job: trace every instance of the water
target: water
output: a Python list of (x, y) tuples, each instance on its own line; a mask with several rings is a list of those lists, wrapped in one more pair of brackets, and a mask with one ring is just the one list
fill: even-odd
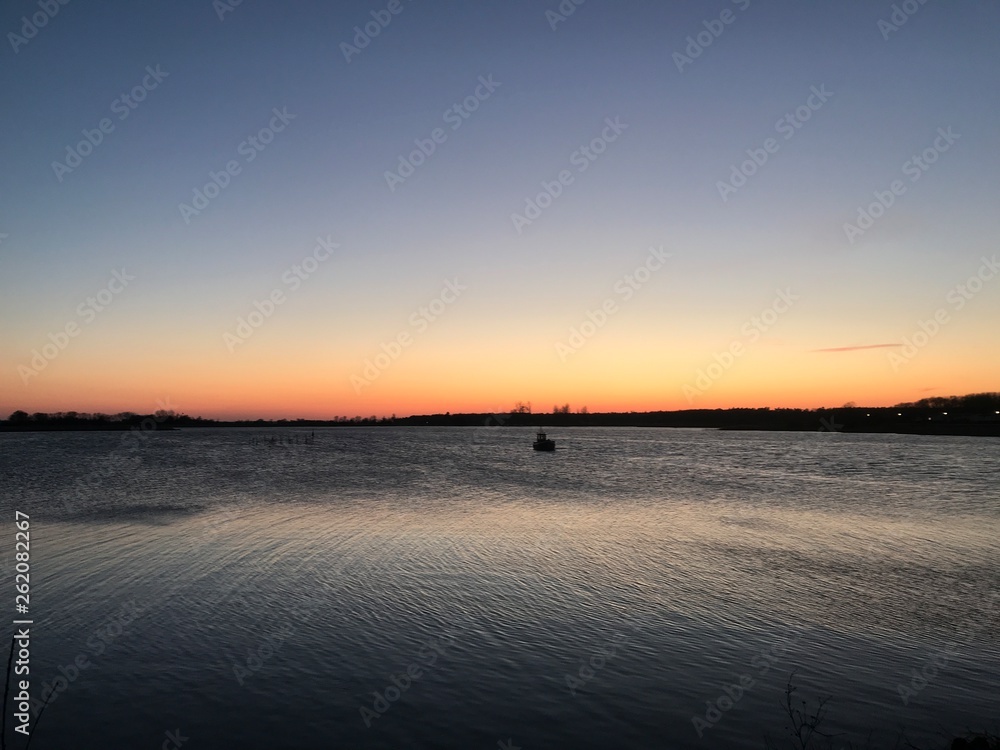
[[(194, 430), (145, 434), (0, 434), (5, 542), (0, 548), (5, 578), (13, 578), (13, 509), (31, 516), (31, 692), (38, 698), (45, 682), (61, 687), (41, 718), (31, 748), (159, 748), (179, 731), (183, 747), (298, 748), (547, 748), (764, 748), (763, 734), (788, 747), (781, 702), (792, 670), (798, 696), (811, 702), (830, 695), (825, 730), (845, 733), (836, 746), (874, 734), (874, 747), (891, 747), (899, 730), (928, 749), (969, 728), (995, 730), (1000, 671), (999, 452), (995, 439), (582, 428), (559, 430), (555, 454), (531, 452), (531, 430), (427, 428), (323, 428), (309, 445), (302, 430)], [(252, 445), (253, 436), (298, 437), (291, 445)], [(901, 699), (899, 685), (923, 688)]]

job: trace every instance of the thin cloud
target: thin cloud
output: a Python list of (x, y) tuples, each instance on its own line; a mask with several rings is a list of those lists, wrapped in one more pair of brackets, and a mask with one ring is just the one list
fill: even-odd
[(858, 346), (831, 348), (827, 348), (812, 350), (812, 352), (845, 352), (862, 350), (897, 347), (902, 346), (902, 344), (894, 343), (884, 343), (886, 344), (881, 344)]

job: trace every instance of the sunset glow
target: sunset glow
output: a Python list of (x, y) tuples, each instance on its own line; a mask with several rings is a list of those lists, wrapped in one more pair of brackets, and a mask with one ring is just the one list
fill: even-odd
[[(926, 5), (915, 22), (891, 32), (878, 25), (885, 9), (858, 2), (814, 9), (808, 25), (784, 8), (739, 1), (719, 38), (695, 57), (691, 48), (714, 22), (700, 8), (590, 5), (555, 23), (531, 3), (491, 9), (453, 7), (447, 29), (415, 4), (364, 49), (350, 50), (367, 8), (238, 7), (220, 23), (210, 3), (196, 11), (118, 7), (61, 10), (60, 18), (5, 63), (4, 87), (16, 107), (0, 116), (7, 129), (26, 133), (16, 147), (7, 139), (0, 226), (2, 257), (0, 411), (152, 411), (162, 401), (203, 417), (290, 418), (505, 410), (520, 401), (546, 412), (556, 403), (598, 411), (767, 406), (886, 405), (925, 397), (995, 390), (1000, 379), (1000, 292), (994, 183), (1000, 167), (994, 98), (963, 93), (995, 90), (999, 70), (989, 36), (998, 18), (994, 5)], [(85, 27), (130, 29), (142, 12), (145, 37), (121, 32), (97, 55)], [(237, 57), (226, 51), (274, 30), (293, 40)], [(50, 75), (36, 63), (55, 50), (77, 63)], [(953, 33), (959, 33), (978, 59), (956, 54)]]

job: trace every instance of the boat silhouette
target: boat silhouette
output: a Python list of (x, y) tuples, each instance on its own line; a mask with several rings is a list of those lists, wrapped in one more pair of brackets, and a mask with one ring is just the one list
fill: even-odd
[(555, 441), (547, 438), (546, 433), (539, 430), (536, 435), (536, 439), (533, 444), (533, 449), (537, 451), (555, 451)]

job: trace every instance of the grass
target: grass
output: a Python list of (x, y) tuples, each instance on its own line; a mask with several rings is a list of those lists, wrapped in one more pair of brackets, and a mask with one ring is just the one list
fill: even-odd
[[(871, 731), (864, 745), (858, 745), (841, 739), (842, 735), (832, 734), (823, 731), (822, 727), (827, 714), (827, 706), (831, 699), (829, 696), (817, 700), (814, 704), (796, 696), (798, 689), (794, 684), (795, 672), (792, 672), (787, 682), (782, 706), (789, 722), (785, 727), (789, 744), (776, 744), (766, 734), (764, 739), (767, 750), (780, 750), (788, 746), (794, 750), (873, 750)], [(953, 738), (948, 745), (948, 750), (1000, 750), (1000, 737), (987, 733), (968, 732), (965, 736)], [(902, 730), (892, 745), (892, 750), (928, 750), (908, 742)]]

